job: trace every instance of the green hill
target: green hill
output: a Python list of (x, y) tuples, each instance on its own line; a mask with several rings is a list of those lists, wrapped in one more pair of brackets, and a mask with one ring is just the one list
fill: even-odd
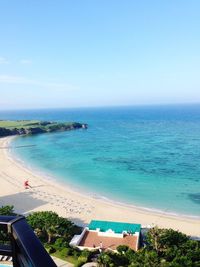
[(20, 120), (14, 121), (4, 120), (0, 120), (0, 137), (2, 137), (14, 135), (22, 135), (35, 134), (51, 132), (60, 131), (64, 131), (83, 128), (86, 129), (88, 125), (84, 123), (84, 124), (76, 122), (66, 122), (62, 123), (56, 122), (43, 121), (33, 120)]

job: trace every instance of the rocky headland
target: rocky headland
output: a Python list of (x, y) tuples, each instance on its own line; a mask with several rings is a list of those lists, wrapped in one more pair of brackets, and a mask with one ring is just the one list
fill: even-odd
[(27, 120), (9, 121), (5, 121), (1, 120), (0, 123), (0, 137), (3, 137), (15, 135), (29, 135), (36, 134), (53, 132), (60, 131), (66, 131), (78, 129), (87, 129), (88, 125), (84, 123), (72, 122), (66, 122), (62, 123), (58, 122), (42, 121), (32, 121)]

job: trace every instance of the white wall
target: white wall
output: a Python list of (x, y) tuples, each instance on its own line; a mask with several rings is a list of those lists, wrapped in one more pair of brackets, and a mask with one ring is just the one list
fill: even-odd
[(88, 230), (87, 226), (86, 228), (84, 228), (83, 232), (79, 235), (74, 235), (74, 236), (70, 242), (69, 245), (72, 246), (78, 246), (80, 243), (82, 239), (85, 234), (86, 230), (87, 232)]

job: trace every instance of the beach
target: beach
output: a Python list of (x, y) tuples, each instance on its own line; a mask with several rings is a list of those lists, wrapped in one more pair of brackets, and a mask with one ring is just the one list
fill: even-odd
[[(87, 225), (92, 219), (116, 221), (137, 223), (141, 223), (143, 225), (157, 225), (162, 228), (171, 228), (193, 236), (200, 236), (200, 219), (196, 219), (180, 216), (173, 216), (168, 214), (155, 212), (135, 207), (117, 204), (101, 199), (85, 195), (81, 193), (73, 191), (71, 188), (56, 182), (54, 180), (48, 179), (24, 166), (10, 155), (8, 147), (13, 137), (0, 138), (0, 182), (1, 186), (0, 195), (0, 205), (13, 205), (16, 212), (25, 215), (25, 216), (32, 212), (50, 210), (56, 212), (61, 216), (66, 217), (70, 219), (79, 225)], [(31, 186), (31, 189), (24, 189), (24, 181), (28, 179)]]

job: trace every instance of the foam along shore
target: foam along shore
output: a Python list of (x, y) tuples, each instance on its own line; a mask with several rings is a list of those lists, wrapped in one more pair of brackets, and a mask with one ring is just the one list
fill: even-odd
[[(98, 220), (117, 221), (122, 222), (139, 223), (143, 225), (157, 225), (162, 228), (172, 228), (193, 236), (200, 236), (200, 219), (195, 219), (179, 216), (173, 216), (163, 213), (158, 213), (145, 210), (134, 207), (125, 206), (105, 201), (105, 200), (93, 198), (89, 196), (73, 191), (69, 188), (46, 178), (25, 167), (17, 161), (10, 155), (8, 150), (9, 144), (13, 137), (0, 138), (0, 183), (1, 187), (0, 194), (0, 205), (14, 205), (16, 212), (26, 215), (34, 211), (38, 211), (51, 210), (56, 212), (61, 216), (69, 218), (79, 225), (84, 225), (88, 223), (93, 219)], [(27, 178), (32, 188), (28, 189), (24, 189), (24, 182)]]

